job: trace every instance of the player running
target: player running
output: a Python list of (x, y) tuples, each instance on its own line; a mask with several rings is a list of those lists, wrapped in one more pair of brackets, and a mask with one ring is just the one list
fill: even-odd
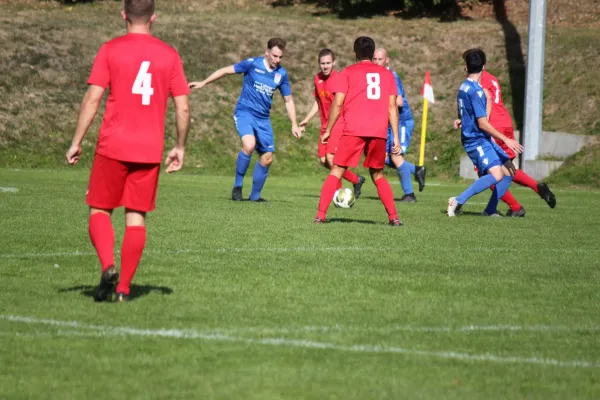
[(405, 194), (400, 200), (402, 202), (416, 202), (416, 197), (412, 186), (411, 177), (413, 174), (419, 185), (419, 191), (421, 192), (425, 185), (425, 170), (424, 166), (417, 166), (405, 160), (404, 155), (407, 151), (409, 146), (415, 124), (411, 109), (407, 99), (403, 84), (396, 72), (389, 67), (389, 59), (388, 54), (385, 48), (377, 48), (374, 54), (373, 63), (386, 67), (394, 76), (398, 92), (397, 103), (399, 110), (400, 128), (399, 126), (401, 154), (395, 155), (391, 154), (391, 148), (393, 144), (393, 136), (391, 126), (388, 127), (387, 146), (387, 152), (389, 157), (386, 160), (386, 164), (397, 169), (398, 174), (402, 188)]
[(460, 86), (457, 97), (459, 120), (455, 121), (455, 128), (461, 127), (461, 140), (465, 150), (482, 176), (465, 191), (457, 197), (451, 197), (448, 201), (447, 215), (453, 218), (464, 203), (471, 197), (495, 185), (491, 198), (483, 214), (488, 215), (495, 215), (499, 198), (503, 197), (511, 182), (516, 169), (507, 154), (490, 138), (493, 137), (505, 143), (507, 147), (516, 153), (521, 153), (523, 148), (519, 143), (496, 130), (487, 119), (486, 106), (486, 99), (483, 88), (479, 85), (485, 62), (485, 56), (481, 50), (475, 49), (465, 53), (464, 59), (466, 64), (467, 78)]
[[(487, 105), (486, 110), (489, 122), (500, 132), (510, 139), (514, 139), (514, 131), (511, 117), (503, 103), (501, 87), (497, 78), (485, 69), (486, 58), (484, 53), (482, 52), (484, 59), (484, 69), (481, 78), (481, 84), (487, 97)], [(513, 180), (517, 184), (531, 188), (534, 191), (553, 209), (556, 205), (556, 197), (545, 182), (538, 182), (522, 170), (516, 170)], [(506, 216), (516, 217), (525, 215), (525, 209), (508, 193), (501, 199), (511, 207), (507, 212)], [(495, 142), (505, 151), (512, 161), (517, 155), (501, 141), (494, 138)]]
[(273, 38), (268, 41), (265, 56), (249, 58), (230, 66), (224, 67), (214, 72), (202, 82), (190, 82), (189, 87), (193, 89), (198, 89), (227, 75), (244, 74), (242, 90), (234, 111), (234, 119), (237, 130), (242, 142), (242, 149), (237, 156), (235, 181), (232, 193), (232, 201), (242, 201), (242, 192), (243, 180), (249, 166), (252, 154), (256, 148), (259, 158), (253, 172), (253, 183), (249, 200), (256, 202), (266, 202), (261, 196), (261, 192), (267, 178), (269, 168), (273, 160), (273, 154), (275, 150), (274, 135), (270, 119), (270, 111), (275, 90), (279, 90), (284, 99), (288, 116), (292, 123), (292, 134), (299, 140), (302, 135), (302, 130), (297, 123), (295, 107), (287, 71), (280, 65), (286, 43), (282, 38)]
[[(318, 55), (319, 66), (321, 71), (314, 76), (314, 95), (315, 99), (309, 112), (305, 118), (299, 123), (300, 127), (305, 128), (318, 112), (320, 115), (321, 127), (318, 144), (318, 155), (320, 163), (329, 170), (331, 170), (333, 158), (342, 132), (343, 124), (340, 120), (341, 116), (338, 120), (327, 143), (321, 142), (321, 137), (324, 133), (326, 129), (330, 110), (334, 96), (330, 89), (332, 82), (340, 75), (335, 69), (335, 57), (332, 50), (325, 48), (320, 51)], [(355, 200), (360, 196), (362, 186), (366, 179), (347, 169), (342, 177), (353, 184)]]
[(362, 36), (354, 41), (354, 51), (357, 62), (343, 70), (330, 88), (331, 92), (335, 94), (326, 129), (321, 139), (324, 144), (328, 141), (341, 113), (343, 117), (343, 129), (330, 173), (323, 185), (317, 213), (313, 223), (320, 224), (325, 221), (327, 211), (341, 178), (348, 167), (356, 167), (363, 153), (365, 154), (364, 166), (369, 168), (372, 179), (377, 189), (379, 197), (387, 211), (390, 225), (395, 226), (403, 225), (398, 217), (390, 184), (383, 175), (386, 155), (387, 126), (391, 124), (393, 135), (392, 154), (397, 155), (401, 153), (398, 134), (399, 117), (396, 100), (397, 92), (394, 77), (387, 69), (372, 62), (376, 44), (371, 38)]
[[(106, 88), (110, 87), (106, 108), (99, 134), (86, 199), (90, 208), (89, 227), (90, 239), (96, 250), (102, 269), (101, 279), (94, 296), (96, 302), (109, 300), (116, 283), (116, 302), (129, 300), (131, 282), (139, 264), (146, 241), (145, 214), (155, 208), (158, 180), (164, 145), (164, 122), (169, 94), (173, 97), (176, 111), (177, 142), (166, 158), (167, 173), (178, 171), (183, 166), (184, 151), (189, 125), (188, 87), (181, 60), (176, 50), (150, 34), (151, 26), (155, 19), (155, 0), (124, 0), (122, 16), (126, 22), (127, 34), (103, 44), (96, 56), (88, 81), (89, 86), (82, 103), (72, 144), (65, 156), (68, 164), (75, 165), (82, 154), (81, 143), (97, 112)], [(115, 235), (111, 219), (113, 209), (124, 205), (126, 228), (121, 250), (121, 278), (115, 267), (114, 256)]]

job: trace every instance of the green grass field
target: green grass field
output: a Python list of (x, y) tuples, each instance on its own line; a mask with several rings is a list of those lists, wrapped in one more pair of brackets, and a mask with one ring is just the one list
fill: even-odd
[[(330, 209), (330, 224), (312, 225), (323, 176), (269, 179), (263, 193), (269, 204), (234, 203), (229, 200), (232, 178), (178, 174), (162, 176), (157, 211), (150, 215), (146, 251), (134, 282), (134, 301), (121, 304), (96, 304), (90, 296), (99, 276), (99, 266), (88, 238), (84, 198), (89, 170), (79, 167), (69, 170), (0, 170), (0, 275), (3, 283), (0, 293), (0, 399), (50, 398), (349, 399), (409, 399), (470, 398), (501, 399), (600, 398), (600, 314), (598, 225), (599, 192), (556, 189), (558, 204), (554, 211), (528, 189), (513, 189), (529, 212), (523, 219), (477, 217), (489, 195), (481, 194), (465, 206), (466, 215), (451, 219), (442, 214), (448, 197), (462, 192), (467, 183), (429, 185), (414, 204), (397, 203), (404, 228), (391, 228), (370, 181), (352, 210)], [(123, 211), (114, 214), (117, 237), (123, 237)], [(396, 179), (392, 179), (396, 197), (402, 194)]]

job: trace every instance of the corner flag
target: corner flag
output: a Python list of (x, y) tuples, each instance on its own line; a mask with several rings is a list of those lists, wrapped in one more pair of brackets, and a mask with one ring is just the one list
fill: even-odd
[(433, 104), (435, 101), (434, 96), (433, 89), (430, 76), (430, 71), (426, 71), (424, 82), (421, 92), (421, 94), (424, 98), (423, 110), (422, 121), (421, 142), (420, 149), (419, 166), (424, 166), (424, 156), (426, 137), (426, 131), (428, 108), (428, 104), (429, 102)]

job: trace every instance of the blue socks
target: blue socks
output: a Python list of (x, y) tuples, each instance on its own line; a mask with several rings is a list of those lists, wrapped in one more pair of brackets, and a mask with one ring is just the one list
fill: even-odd
[(261, 192), (267, 178), (269, 168), (261, 165), (258, 160), (254, 168), (253, 177), (253, 183), (252, 188), (249, 199), (253, 201), (259, 200)]
[(415, 166), (407, 161), (404, 161), (401, 166), (397, 169), (400, 180), (400, 183), (405, 194), (412, 194), (414, 193), (412, 185), (412, 175), (415, 171)]
[[(468, 199), (481, 192), (487, 189), (491, 186), (497, 184), (496, 180), (493, 176), (488, 174), (481, 177), (467, 188), (464, 192), (459, 195), (456, 199), (459, 204), (465, 204)], [(505, 188), (504, 192), (507, 190)]]
[(496, 212), (500, 197), (501, 199), (508, 189), (513, 179), (513, 176), (504, 176), (502, 180), (496, 184), (487, 206), (486, 207), (485, 212), (490, 215)]
[(251, 155), (247, 155), (242, 151), (240, 151), (237, 158), (236, 167), (236, 175), (235, 180), (234, 187), (243, 187), (243, 179), (246, 173), (250, 163)]

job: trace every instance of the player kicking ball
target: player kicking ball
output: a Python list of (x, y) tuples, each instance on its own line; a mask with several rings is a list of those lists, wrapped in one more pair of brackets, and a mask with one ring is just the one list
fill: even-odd
[[(127, 34), (103, 44), (96, 56), (88, 81), (89, 86), (82, 103), (72, 144), (65, 156), (68, 164), (75, 165), (81, 156), (81, 143), (96, 114), (106, 89), (110, 87), (104, 115), (98, 138), (86, 199), (90, 208), (89, 233), (91, 241), (96, 250), (102, 268), (101, 279), (94, 296), (97, 302), (111, 299), (116, 284), (116, 301), (129, 301), (131, 282), (138, 267), (146, 242), (145, 214), (155, 208), (160, 166), (164, 147), (164, 121), (169, 96), (173, 97), (176, 111), (177, 142), (166, 158), (167, 173), (178, 171), (183, 166), (184, 151), (189, 125), (188, 87), (181, 60), (176, 50), (150, 34), (151, 26), (155, 19), (155, 0), (123, 0), (122, 18), (126, 21)], [(111, 219), (113, 209), (125, 206), (125, 234), (122, 243), (120, 281), (114, 260), (115, 235)]]
[(397, 101), (397, 105), (399, 109), (399, 117), (400, 125), (399, 129), (401, 153), (400, 155), (391, 154), (391, 149), (393, 145), (393, 136), (391, 126), (388, 127), (387, 148), (388, 158), (385, 164), (396, 168), (402, 188), (405, 194), (400, 200), (402, 202), (416, 202), (416, 197), (412, 185), (411, 178), (413, 174), (419, 185), (419, 191), (421, 192), (425, 185), (425, 166), (417, 166), (405, 160), (404, 156), (408, 149), (414, 127), (414, 120), (410, 106), (407, 99), (403, 84), (396, 72), (389, 67), (389, 58), (386, 48), (377, 48), (374, 54), (373, 62), (378, 65), (384, 66), (391, 71), (394, 76), (398, 92)]
[(464, 59), (468, 76), (466, 80), (460, 86), (457, 97), (459, 119), (454, 122), (455, 129), (461, 128), (461, 141), (466, 152), (482, 176), (477, 180), (465, 191), (457, 197), (451, 197), (448, 201), (447, 214), (450, 218), (456, 216), (456, 212), (473, 196), (493, 186), (493, 193), (483, 215), (496, 215), (498, 200), (503, 196), (509, 187), (516, 169), (508, 156), (491, 138), (493, 137), (505, 143), (507, 147), (516, 153), (521, 153), (523, 148), (518, 142), (505, 136), (493, 127), (487, 119), (486, 104), (486, 96), (480, 82), (485, 62), (485, 55), (479, 48), (465, 53)]
[[(318, 55), (318, 59), (320, 70), (314, 77), (314, 95), (315, 99), (311, 108), (304, 120), (300, 122), (300, 127), (305, 128), (315, 115), (319, 112), (321, 123), (321, 127), (318, 145), (318, 157), (321, 164), (330, 171), (333, 164), (333, 160), (343, 128), (342, 116), (340, 115), (336, 124), (327, 143), (322, 143), (321, 138), (327, 128), (330, 109), (334, 96), (330, 89), (331, 86), (339, 74), (335, 69), (335, 57), (333, 51), (327, 48), (321, 50)], [(353, 184), (355, 199), (360, 196), (362, 186), (366, 179), (347, 169), (344, 173), (342, 177)], [(338, 188), (341, 188), (341, 182)]]
[(189, 88), (198, 89), (227, 75), (244, 74), (242, 90), (234, 111), (234, 119), (236, 128), (242, 142), (242, 149), (238, 155), (236, 163), (236, 173), (232, 195), (232, 201), (239, 201), (243, 199), (242, 192), (243, 180), (249, 166), (252, 154), (256, 150), (260, 155), (253, 172), (253, 183), (249, 200), (255, 202), (266, 202), (261, 196), (261, 192), (266, 181), (275, 149), (274, 134), (270, 119), (270, 113), (274, 92), (279, 90), (284, 99), (286, 109), (292, 124), (292, 134), (299, 140), (302, 135), (302, 129), (297, 125), (296, 112), (287, 72), (281, 65), (286, 43), (282, 38), (273, 38), (268, 41), (265, 56), (249, 58), (230, 66), (224, 67), (216, 71), (203, 81), (190, 83)]
[(348, 168), (357, 166), (363, 154), (365, 155), (363, 166), (369, 168), (372, 179), (377, 189), (379, 197), (387, 211), (390, 225), (395, 226), (403, 225), (398, 217), (390, 184), (383, 175), (386, 156), (387, 126), (391, 125), (393, 132), (393, 141), (392, 154), (397, 155), (401, 153), (398, 134), (399, 117), (396, 101), (397, 91), (393, 75), (387, 69), (372, 62), (376, 44), (371, 38), (362, 36), (354, 41), (354, 51), (357, 62), (343, 70), (330, 89), (335, 95), (331, 108), (327, 127), (321, 139), (323, 143), (327, 143), (338, 120), (339, 114), (343, 113), (343, 127), (337, 150), (334, 157), (330, 174), (323, 184), (317, 214), (314, 220), (315, 225), (326, 221), (326, 213), (344, 173)]

